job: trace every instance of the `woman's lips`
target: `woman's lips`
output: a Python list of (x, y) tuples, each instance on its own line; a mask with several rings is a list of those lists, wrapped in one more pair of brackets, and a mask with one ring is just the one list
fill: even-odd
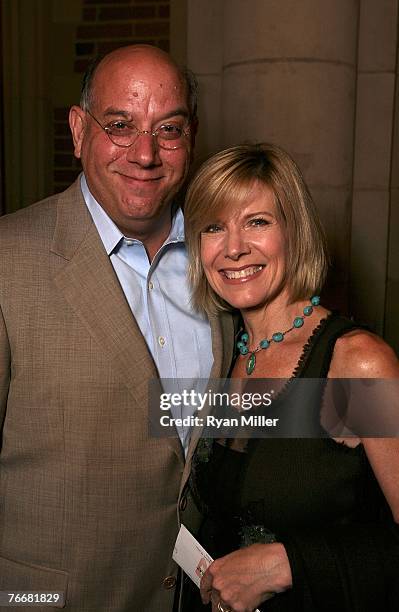
[(229, 282), (237, 283), (244, 282), (257, 278), (265, 266), (263, 265), (253, 265), (235, 269), (223, 269), (219, 271), (225, 278)]

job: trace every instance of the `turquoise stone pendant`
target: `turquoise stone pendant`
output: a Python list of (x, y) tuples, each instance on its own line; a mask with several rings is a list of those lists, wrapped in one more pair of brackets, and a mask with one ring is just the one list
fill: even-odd
[(252, 352), (248, 358), (247, 361), (246, 365), (246, 369), (247, 375), (251, 375), (255, 368), (256, 364), (256, 357), (255, 352)]
[(284, 340), (286, 335), (296, 329), (301, 328), (304, 324), (304, 317), (309, 317), (313, 312), (313, 307), (320, 305), (320, 296), (312, 296), (310, 300), (310, 304), (303, 308), (303, 316), (298, 316), (294, 319), (291, 327), (284, 331), (275, 332), (269, 339), (267, 338), (262, 339), (256, 348), (251, 352), (247, 345), (249, 338), (249, 334), (246, 332), (241, 333), (241, 336), (236, 345), (241, 356), (247, 356), (246, 367), (246, 371), (247, 375), (251, 375), (256, 367), (256, 353), (261, 350), (267, 349), (272, 343), (280, 343)]

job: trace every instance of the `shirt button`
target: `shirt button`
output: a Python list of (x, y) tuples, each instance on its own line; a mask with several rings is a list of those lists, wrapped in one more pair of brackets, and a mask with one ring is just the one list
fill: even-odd
[(154, 286), (151, 280), (148, 284), (149, 290), (153, 290)]
[(132, 246), (134, 243), (135, 242), (131, 239), (125, 239), (125, 244), (128, 246)]
[(165, 345), (166, 341), (164, 337), (160, 336), (158, 338), (159, 345), (162, 347)]
[(163, 585), (165, 589), (171, 589), (175, 587), (176, 583), (176, 578), (173, 576), (167, 576), (163, 581)]

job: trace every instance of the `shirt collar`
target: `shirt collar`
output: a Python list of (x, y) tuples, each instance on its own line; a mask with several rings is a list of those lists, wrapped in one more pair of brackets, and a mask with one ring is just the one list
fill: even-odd
[(170, 233), (164, 244), (164, 245), (172, 243), (184, 242), (185, 238), (184, 227), (184, 219), (183, 214), (181, 208), (178, 208), (172, 220), (172, 224)]
[[(125, 237), (106, 212), (91, 193), (87, 184), (84, 174), (82, 174), (80, 179), (82, 192), (85, 202), (102, 241), (108, 256), (114, 251)], [(167, 238), (161, 248), (168, 244), (184, 242), (184, 218), (181, 208), (178, 208), (173, 218), (170, 232)], [(132, 239), (137, 243), (142, 244), (138, 239)]]

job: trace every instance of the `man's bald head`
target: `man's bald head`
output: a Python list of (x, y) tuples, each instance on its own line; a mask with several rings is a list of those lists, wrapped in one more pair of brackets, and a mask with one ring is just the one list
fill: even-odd
[(195, 75), (187, 68), (178, 66), (171, 56), (162, 50), (154, 46), (141, 44), (122, 47), (117, 49), (104, 56), (97, 56), (89, 65), (83, 78), (80, 102), (81, 108), (86, 111), (93, 107), (95, 100), (95, 87), (96, 75), (110, 64), (129, 61), (133, 64), (137, 62), (139, 64), (143, 61), (150, 62), (152, 61), (158, 64), (162, 64), (176, 71), (185, 86), (187, 93), (187, 102), (190, 113), (190, 120), (196, 119), (197, 113), (198, 84)]

